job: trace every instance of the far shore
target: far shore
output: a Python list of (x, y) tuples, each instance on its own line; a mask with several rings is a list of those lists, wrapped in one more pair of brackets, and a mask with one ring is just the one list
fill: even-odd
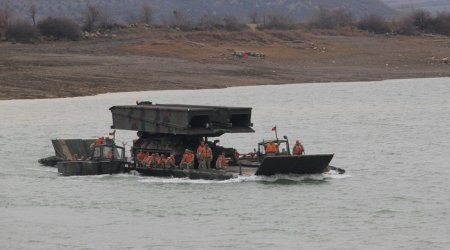
[(15, 44), (7, 42), (0, 42), (0, 100), (19, 99), (54, 98), (94, 95), (103, 93), (156, 90), (221, 88), (237, 86), (291, 84), (296, 83), (371, 81), (395, 79), (450, 77), (450, 37), (442, 36), (397, 36), (375, 35), (358, 32), (336, 35), (304, 33), (295, 31), (187, 32), (141, 29), (118, 31), (113, 38), (98, 38), (80, 41), (47, 41), (34, 44)]

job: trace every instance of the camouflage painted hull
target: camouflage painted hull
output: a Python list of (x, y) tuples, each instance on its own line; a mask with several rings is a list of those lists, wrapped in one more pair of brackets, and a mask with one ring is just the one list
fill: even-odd
[(161, 177), (165, 177), (186, 178), (193, 179), (216, 180), (226, 180), (237, 177), (237, 175), (233, 173), (224, 170), (208, 169), (209, 170), (204, 169), (200, 170), (196, 169), (184, 169), (186, 170), (179, 169), (175, 169), (153, 168), (137, 168), (136, 171), (143, 175), (150, 176)]
[(316, 174), (325, 172), (328, 170), (328, 166), (333, 157), (333, 154), (322, 154), (320, 155), (310, 155), (288, 156), (283, 155), (281, 156), (270, 156), (265, 158), (260, 165), (255, 174), (256, 175), (261, 175), (268, 176), (278, 174)]
[(57, 163), (58, 172), (63, 176), (86, 175), (94, 175), (111, 174), (115, 174), (124, 172), (124, 166), (125, 166), (124, 162), (118, 161), (63, 161)]

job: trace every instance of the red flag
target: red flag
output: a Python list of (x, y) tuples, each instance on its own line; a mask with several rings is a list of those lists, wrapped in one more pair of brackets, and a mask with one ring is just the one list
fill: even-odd
[(276, 131), (277, 129), (275, 125), (272, 129), (272, 131)]

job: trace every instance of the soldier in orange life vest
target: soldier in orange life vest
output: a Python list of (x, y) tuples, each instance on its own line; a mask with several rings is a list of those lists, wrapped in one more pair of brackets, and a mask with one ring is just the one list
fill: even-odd
[(270, 142), (266, 145), (266, 149), (265, 150), (267, 155), (275, 155), (278, 151), (277, 145), (275, 145), (272, 141), (268, 141)]
[(95, 142), (96, 145), (100, 145), (104, 143), (104, 137), (98, 137)]
[(166, 159), (165, 167), (168, 168), (174, 168), (178, 167), (176, 165), (175, 158), (173, 154), (169, 154), (171, 155)]
[(303, 145), (298, 141), (300, 140), (297, 140), (295, 145), (293, 149), (293, 155), (300, 155), (304, 154), (304, 149)]
[(180, 163), (180, 168), (183, 169), (187, 168), (188, 169), (193, 169), (194, 165), (194, 154), (188, 149), (186, 149), (184, 154)]
[(151, 165), (153, 167), (159, 167), (160, 157), (159, 153), (154, 153), (153, 152), (152, 157), (153, 155)]
[(146, 155), (141, 149), (137, 155), (137, 160), (139, 161), (143, 161), (146, 156)]
[(200, 161), (201, 156), (201, 152), (202, 152), (205, 145), (205, 143), (206, 142), (202, 141), (201, 142), (197, 149), (196, 154), (198, 160)]
[(147, 152), (148, 153), (145, 153), (144, 159), (142, 161), (145, 166), (150, 167), (151, 167), (151, 163), (153, 158), (153, 156)]
[(159, 167), (164, 168), (166, 168), (166, 164), (167, 158), (164, 154), (161, 154), (160, 158)]
[(212, 151), (208, 144), (204, 144), (203, 150), (201, 151), (200, 162), (199, 168), (204, 169), (210, 169), (211, 167), (212, 155)]
[(218, 157), (216, 161), (216, 168), (219, 169), (226, 169), (227, 167), (228, 160), (225, 156), (225, 154), (223, 151), (222, 154), (218, 156)]

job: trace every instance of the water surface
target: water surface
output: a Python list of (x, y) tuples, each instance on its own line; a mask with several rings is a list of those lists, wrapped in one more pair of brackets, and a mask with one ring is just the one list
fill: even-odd
[[(211, 248), (234, 249), (450, 249), (450, 199), (449, 168), (450, 128), (450, 78), (355, 83), (337, 83), (244, 87), (215, 90), (161, 91), (109, 94), (90, 97), (44, 100), (0, 101), (0, 245), (2, 249), (207, 249)], [(50, 141), (54, 138), (94, 138), (99, 135), (107, 135), (111, 121), (109, 106), (133, 104), (136, 100), (150, 100), (157, 103), (181, 103), (215, 105), (250, 106), (254, 108), (252, 119), (256, 133), (227, 135), (220, 138), (222, 145), (235, 147), (241, 152), (250, 152), (260, 139), (273, 137), (272, 127), (277, 125), (279, 135), (287, 135), (292, 140), (301, 139), (308, 153), (336, 153), (332, 164), (347, 170), (346, 176), (324, 176), (269, 178), (251, 177), (228, 181), (195, 181), (180, 179), (166, 179), (123, 174), (85, 177), (60, 177), (53, 168), (39, 166), (37, 159), (54, 153)], [(117, 131), (117, 140), (129, 142), (135, 136), (135, 132)]]

